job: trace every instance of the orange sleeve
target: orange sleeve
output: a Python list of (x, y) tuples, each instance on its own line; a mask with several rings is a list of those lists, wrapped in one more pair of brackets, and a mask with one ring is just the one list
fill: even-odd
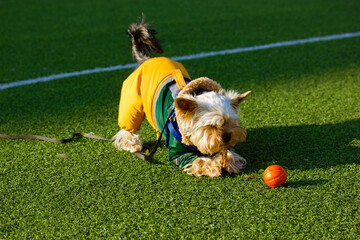
[(140, 90), (141, 78), (141, 69), (136, 69), (123, 83), (119, 107), (118, 124), (120, 128), (128, 131), (134, 133), (140, 130), (141, 124), (144, 118), (143, 104), (142, 103)]

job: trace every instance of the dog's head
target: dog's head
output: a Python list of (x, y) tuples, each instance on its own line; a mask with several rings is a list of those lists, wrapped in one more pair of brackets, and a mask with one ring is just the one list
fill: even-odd
[(238, 113), (239, 105), (250, 93), (251, 91), (246, 92), (241, 94), (234, 91), (224, 91), (219, 84), (208, 78), (199, 78), (189, 83), (179, 94), (175, 101), (175, 110), (177, 120), (184, 144), (196, 146), (199, 151), (206, 155), (212, 155), (235, 146), (237, 142), (245, 141), (246, 137), (246, 130), (239, 125), (239, 117)]

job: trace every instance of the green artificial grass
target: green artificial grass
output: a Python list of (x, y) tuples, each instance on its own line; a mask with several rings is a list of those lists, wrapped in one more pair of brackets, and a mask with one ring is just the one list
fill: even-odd
[[(183, 239), (357, 239), (360, 234), (359, 184), (360, 166), (360, 37), (354, 38), (183, 61), (192, 78), (207, 76), (217, 81), (225, 88), (253, 92), (240, 107), (241, 124), (248, 130), (247, 142), (236, 145), (235, 150), (249, 162), (241, 175), (212, 178), (189, 176), (168, 162), (166, 147), (162, 144), (151, 163), (143, 162), (130, 153), (117, 151), (110, 143), (87, 139), (80, 139), (67, 145), (28, 140), (0, 140), (0, 239)], [(156, 26), (163, 43), (166, 57), (257, 45), (281, 41), (359, 31), (359, 1), (302, 1), (294, 3), (286, 1), (196, 1), (178, 1), (170, 5), (168, 1), (155, 1), (152, 5), (145, 1), (52, 1), (51, 5), (44, 1), (30, 1), (24, 2), (2, 1), (0, 8), (0, 83), (10, 82), (53, 74), (128, 63), (132, 61), (125, 29), (143, 11)], [(0, 91), (0, 134), (34, 134), (57, 138), (70, 137), (73, 132), (90, 132), (110, 138), (119, 130), (116, 122), (121, 84), (132, 69), (100, 73), (7, 89)], [(284, 186), (279, 188), (269, 188), (259, 179), (247, 179), (246, 175), (261, 176), (265, 168), (272, 164), (278, 164), (286, 168), (288, 179)], [(156, 133), (145, 121), (141, 131), (146, 148), (151, 148), (156, 140)], [(67, 154), (70, 158), (60, 158), (57, 154)]]

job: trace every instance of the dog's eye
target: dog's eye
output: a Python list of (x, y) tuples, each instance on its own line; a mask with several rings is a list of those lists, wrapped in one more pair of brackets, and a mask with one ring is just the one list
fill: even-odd
[(222, 139), (224, 143), (228, 143), (231, 139), (231, 133), (226, 132), (222, 134)]

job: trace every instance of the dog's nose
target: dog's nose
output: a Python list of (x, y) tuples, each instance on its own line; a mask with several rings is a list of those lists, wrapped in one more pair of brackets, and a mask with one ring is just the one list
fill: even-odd
[(223, 132), (222, 137), (224, 143), (228, 143), (231, 139), (231, 133), (224, 133)]

